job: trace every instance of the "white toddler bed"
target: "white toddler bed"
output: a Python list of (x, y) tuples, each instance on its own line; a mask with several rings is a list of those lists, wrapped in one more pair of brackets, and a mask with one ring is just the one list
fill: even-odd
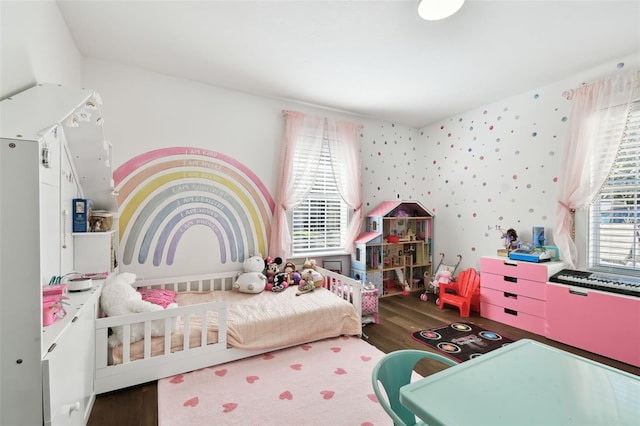
[[(158, 311), (96, 319), (96, 357), (95, 390), (98, 394), (178, 374), (251, 356), (330, 337), (362, 334), (362, 317), (361, 304), (363, 288), (362, 283), (327, 269), (315, 267), (324, 276), (323, 287), (296, 297), (297, 286), (293, 286), (281, 293), (265, 292), (253, 295), (238, 293), (231, 289), (238, 273), (232, 272), (194, 276), (136, 281), (134, 287), (175, 290), (179, 307)], [(108, 344), (108, 332), (110, 327), (122, 327), (124, 344), (111, 349)], [(132, 325), (144, 324), (144, 339), (129, 344)], [(164, 323), (164, 336), (151, 337), (152, 322), (156, 323)]]

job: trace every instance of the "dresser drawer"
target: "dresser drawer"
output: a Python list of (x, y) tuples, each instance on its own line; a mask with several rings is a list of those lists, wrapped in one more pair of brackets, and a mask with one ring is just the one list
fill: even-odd
[(482, 317), (496, 321), (540, 335), (545, 335), (545, 318), (537, 316), (495, 305), (489, 303), (481, 302), (481, 313)]
[(550, 276), (558, 272), (567, 265), (563, 262), (557, 261), (537, 263), (514, 260), (504, 257), (490, 257), (486, 256), (480, 258), (480, 272), (488, 272), (493, 274), (516, 278), (526, 278), (532, 281), (547, 282)]
[(481, 273), (490, 273), (507, 277), (518, 278), (526, 278), (531, 281), (546, 282), (548, 278), (548, 271), (546, 263), (537, 263), (517, 261), (506, 258), (496, 258), (482, 257), (480, 260)]
[(499, 291), (483, 287), (481, 289), (481, 303), (488, 303), (500, 307), (506, 308), (512, 311), (521, 312), (544, 318), (546, 310), (545, 305), (545, 301), (533, 298), (523, 296), (503, 291)]
[(546, 300), (546, 282), (533, 281), (529, 279), (500, 275), (496, 275), (492, 273), (485, 272), (481, 274), (481, 290), (485, 288), (491, 289), (502, 292), (506, 292), (521, 296), (524, 296), (541, 300)]

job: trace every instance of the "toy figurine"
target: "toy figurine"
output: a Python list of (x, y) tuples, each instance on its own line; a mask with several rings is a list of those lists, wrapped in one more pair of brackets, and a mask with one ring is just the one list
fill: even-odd
[(505, 241), (505, 247), (507, 251), (511, 251), (516, 249), (518, 245), (518, 236), (516, 232), (513, 228), (509, 228), (506, 232), (502, 234), (502, 237)]

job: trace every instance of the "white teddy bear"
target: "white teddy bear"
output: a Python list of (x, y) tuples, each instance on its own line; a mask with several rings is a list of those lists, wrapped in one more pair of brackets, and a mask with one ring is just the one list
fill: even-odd
[(255, 255), (248, 258), (243, 262), (243, 271), (245, 272), (239, 274), (234, 284), (233, 288), (242, 293), (252, 293), (254, 294), (264, 292), (267, 282), (267, 277), (263, 273), (265, 266), (264, 260), (260, 254), (259, 255)]
[[(135, 313), (139, 313), (163, 310), (162, 306), (143, 300), (141, 295), (132, 285), (136, 279), (136, 274), (126, 272), (118, 274), (111, 274), (107, 279), (103, 288), (100, 299), (100, 305), (105, 315), (110, 317)], [(144, 339), (144, 323), (131, 324), (130, 331), (130, 341), (133, 342)], [(109, 338), (109, 346), (114, 347), (123, 343), (123, 327), (118, 327), (112, 327), (112, 334)], [(151, 331), (151, 336), (159, 336), (164, 335), (164, 320), (157, 320), (152, 322)], [(172, 303), (167, 306), (167, 309), (177, 307), (177, 303)], [(175, 320), (172, 325), (175, 329)]]

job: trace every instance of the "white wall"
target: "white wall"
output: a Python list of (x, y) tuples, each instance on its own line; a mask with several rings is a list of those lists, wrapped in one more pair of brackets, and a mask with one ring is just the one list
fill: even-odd
[[(436, 215), (435, 253), (443, 252), (450, 263), (458, 253), (463, 256), (463, 267), (479, 267), (479, 257), (486, 255), (496, 255), (496, 250), (503, 247), (496, 224), (504, 229), (514, 228), (522, 241), (531, 242), (532, 226), (544, 226), (548, 245), (552, 243), (558, 191), (561, 185), (562, 155), (569, 123), (571, 103), (562, 93), (589, 81), (640, 67), (640, 54), (634, 53), (626, 57), (609, 60), (597, 67), (555, 83), (454, 116), (421, 129), (419, 138), (421, 166), (416, 172), (417, 179), (424, 183), (419, 196), (423, 198), (425, 206), (433, 209)], [(576, 236), (583, 241), (587, 230), (585, 226), (576, 228)], [(621, 68), (617, 67), (620, 62), (626, 64)], [(580, 266), (585, 267), (583, 256)]]
[[(298, 104), (265, 98), (205, 85), (195, 82), (91, 58), (83, 58), (82, 86), (97, 90), (104, 102), (102, 109), (105, 119), (104, 130), (106, 138), (112, 142), (114, 151), (113, 160), (114, 168), (121, 166), (133, 158), (152, 150), (171, 147), (195, 147), (220, 153), (239, 161), (256, 175), (274, 199), (276, 188), (284, 128), (282, 110), (287, 109), (352, 121), (363, 125), (362, 141), (378, 136), (378, 129), (393, 126), (387, 123), (381, 123)], [(121, 262), (121, 269), (133, 271), (142, 276), (174, 275), (210, 271), (219, 258), (216, 245), (209, 232), (203, 229), (203, 232), (187, 232), (180, 241), (181, 249), (172, 265), (153, 266), (149, 260), (142, 263), (135, 259), (131, 263)], [(238, 270), (237, 265), (222, 265), (222, 269)], [(348, 273), (348, 258), (342, 263)], [(402, 132), (415, 133), (414, 129), (406, 129)]]
[[(192, 146), (219, 152), (239, 161), (255, 174), (274, 197), (283, 131), (282, 109), (295, 109), (308, 113), (352, 120), (363, 125), (361, 136), (363, 192), (366, 212), (387, 199), (417, 200), (436, 213), (434, 253), (444, 252), (450, 264), (458, 253), (463, 256), (463, 266), (479, 266), (479, 256), (493, 254), (502, 245), (496, 225), (515, 228), (523, 240), (529, 240), (532, 226), (544, 226), (550, 243), (560, 174), (562, 149), (570, 107), (562, 92), (599, 77), (640, 67), (639, 54), (635, 52), (627, 57), (604, 60), (602, 65), (552, 84), (459, 114), (419, 130), (310, 107), (227, 90), (90, 58), (81, 59), (54, 1), (0, 1), (2, 58), (0, 80), (0, 97), (15, 93), (37, 82), (52, 82), (95, 88), (104, 98), (105, 134), (114, 146), (113, 165), (117, 167), (145, 152), (163, 147)], [(211, 269), (208, 243), (195, 236), (189, 244), (196, 247), (183, 267), (195, 272), (192, 268)], [(136, 265), (144, 277), (183, 272), (174, 267), (170, 271), (155, 267)], [(621, 61), (627, 65), (621, 70), (616, 67)]]
[(4, 98), (39, 83), (56, 83), (75, 86), (80, 86), (81, 62), (80, 55), (54, 0), (42, 1), (13, 1), (1, 0), (0, 5), (0, 98)]
[[(305, 112), (350, 119), (363, 125), (361, 137), (363, 195), (367, 212), (382, 201), (392, 199), (419, 201), (436, 214), (434, 254), (445, 253), (447, 263), (455, 263), (458, 253), (464, 258), (461, 267), (479, 267), (479, 256), (494, 255), (503, 244), (496, 227), (515, 228), (523, 241), (531, 241), (531, 226), (544, 226), (551, 245), (561, 165), (562, 150), (571, 103), (561, 94), (587, 81), (640, 66), (637, 53), (628, 57), (607, 61), (600, 66), (556, 83), (529, 91), (449, 118), (419, 130), (388, 123), (361, 119), (303, 106), (249, 95), (88, 58), (83, 61), (83, 85), (97, 89), (104, 97), (105, 133), (113, 141), (116, 166), (145, 151), (171, 146), (196, 146), (223, 153), (243, 163), (257, 175), (274, 197), (283, 128), (281, 109), (297, 109)], [(188, 268), (210, 268), (210, 247), (195, 238), (190, 243), (201, 250), (191, 250)], [(144, 276), (168, 273), (166, 269), (132, 263), (131, 267)], [(617, 68), (619, 62), (625, 62), (625, 68)]]

